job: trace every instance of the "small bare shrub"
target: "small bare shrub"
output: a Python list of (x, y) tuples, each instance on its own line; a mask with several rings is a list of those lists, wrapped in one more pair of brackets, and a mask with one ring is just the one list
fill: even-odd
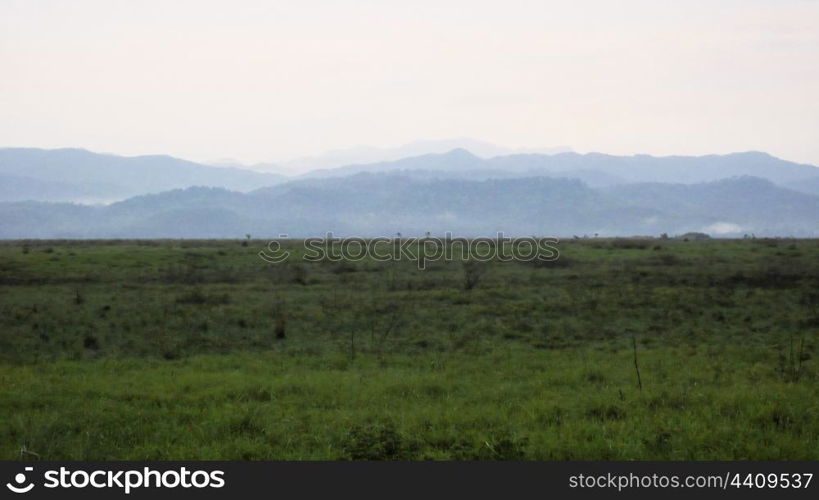
[(274, 329), (276, 339), (282, 340), (286, 338), (286, 328), (287, 322), (286, 315), (283, 314), (277, 318)]
[(291, 267), (291, 282), (302, 285), (308, 285), (308, 270), (304, 265), (300, 264), (296, 264)]
[(477, 286), (486, 272), (488, 267), (486, 263), (477, 261), (463, 261), (464, 279), (463, 284), (464, 290), (470, 290)]

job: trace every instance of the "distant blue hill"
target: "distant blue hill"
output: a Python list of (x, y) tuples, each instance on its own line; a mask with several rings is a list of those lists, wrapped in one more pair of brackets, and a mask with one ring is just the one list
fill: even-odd
[(80, 149), (60, 149), (50, 150), (27, 148), (0, 148), (0, 201), (17, 201), (30, 200), (45, 201), (108, 202), (142, 194), (198, 185), (221, 187), (234, 190), (245, 191), (281, 182), (285, 177), (275, 174), (267, 174), (232, 168), (213, 167), (162, 155), (128, 157), (95, 153)]
[(588, 235), (613, 236), (679, 234), (691, 231), (706, 232), (713, 236), (740, 237), (746, 233), (761, 236), (819, 237), (819, 197), (784, 188), (762, 178), (745, 176), (704, 183), (635, 183), (594, 189), (578, 179), (542, 177), (478, 180), (452, 179), (419, 179), (399, 173), (361, 173), (344, 177), (295, 181), (245, 193), (218, 188), (196, 187), (140, 196), (106, 206), (92, 207), (74, 204), (33, 202), (0, 203), (0, 238), (241, 238), (247, 233), (264, 238), (286, 234), (292, 237), (321, 236), (330, 231), (339, 236), (392, 236), (399, 232), (406, 236), (450, 233), (460, 236), (491, 236), (499, 232), (512, 236), (536, 235), (565, 237)]
[(597, 187), (638, 182), (687, 183), (708, 182), (736, 176), (753, 176), (769, 180), (775, 184), (788, 185), (819, 176), (819, 167), (789, 162), (758, 151), (722, 155), (653, 157), (648, 155), (618, 156), (596, 153), (581, 154), (572, 152), (553, 154), (514, 154), (485, 159), (462, 149), (457, 149), (445, 154), (432, 154), (407, 158), (395, 161), (346, 166), (310, 172), (302, 177), (307, 178), (339, 177), (362, 172), (424, 172), (428, 177), (495, 178), (550, 176), (580, 178), (589, 185)]

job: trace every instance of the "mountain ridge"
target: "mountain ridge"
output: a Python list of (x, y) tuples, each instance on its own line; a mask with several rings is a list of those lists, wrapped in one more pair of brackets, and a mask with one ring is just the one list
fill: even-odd
[(324, 178), (337, 178), (364, 172), (386, 172), (403, 171), (418, 179), (436, 179), (457, 178), (476, 180), (540, 176), (577, 178), (596, 188), (638, 182), (706, 182), (739, 175), (750, 175), (767, 179), (785, 187), (819, 195), (819, 168), (809, 165), (789, 162), (761, 152), (746, 152), (723, 155), (683, 156), (656, 156), (646, 155), (618, 156), (599, 153), (514, 154), (483, 158), (459, 147), (447, 152), (408, 157), (386, 162), (355, 164), (313, 171), (294, 177), (250, 171), (234, 167), (215, 167), (164, 155), (147, 155), (127, 157), (75, 148), (51, 150), (31, 148), (0, 148), (0, 201), (69, 201), (89, 203), (108, 203), (144, 194), (200, 185), (218, 187), (245, 192), (287, 182)]
[(142, 194), (203, 184), (208, 185), (214, 184), (237, 190), (249, 190), (265, 184), (273, 184), (284, 180), (284, 176), (248, 171), (234, 168), (209, 166), (166, 155), (145, 155), (128, 157), (104, 153), (97, 153), (78, 148), (64, 148), (53, 150), (33, 148), (0, 148), (0, 175), (8, 176), (5, 190), (0, 191), (2, 201), (43, 200), (41, 194), (30, 186), (45, 182), (62, 184), (66, 187), (63, 192), (51, 193), (48, 201), (83, 201), (91, 203), (105, 203)]
[(708, 232), (715, 236), (738, 237), (743, 235), (819, 237), (819, 197), (793, 191), (766, 180), (747, 176), (694, 184), (645, 183), (595, 189), (576, 179), (540, 177), (508, 179), (419, 181), (396, 173), (363, 173), (321, 183), (293, 183), (242, 193), (219, 188), (195, 187), (136, 197), (106, 206), (28, 202), (0, 203), (0, 238), (241, 238), (247, 233), (259, 237), (277, 237), (284, 234), (294, 237), (322, 236), (329, 232), (339, 236), (390, 236), (400, 232), (406, 236), (449, 233), (459, 236), (494, 236), (498, 231), (510, 236), (536, 235), (566, 237), (575, 234), (597, 234), (604, 236), (679, 234), (691, 231)]

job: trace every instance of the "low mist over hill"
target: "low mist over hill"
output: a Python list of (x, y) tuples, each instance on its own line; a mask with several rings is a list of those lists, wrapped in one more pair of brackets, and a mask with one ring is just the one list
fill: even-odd
[[(760, 152), (694, 157), (611, 156), (600, 154), (517, 154), (484, 159), (462, 149), (392, 161), (327, 169), (290, 179), (236, 169), (210, 167), (165, 156), (125, 158), (76, 150), (51, 150), (0, 149), (3, 203), (0, 203), (0, 238), (233, 238), (251, 234), (258, 237), (335, 235), (342, 236), (436, 235), (485, 236), (500, 232), (512, 236), (541, 235), (557, 236), (592, 235), (608, 236), (678, 234), (696, 230), (716, 236), (819, 236), (819, 168), (784, 161)], [(55, 202), (100, 197), (114, 198), (118, 192), (139, 194), (103, 207)]]

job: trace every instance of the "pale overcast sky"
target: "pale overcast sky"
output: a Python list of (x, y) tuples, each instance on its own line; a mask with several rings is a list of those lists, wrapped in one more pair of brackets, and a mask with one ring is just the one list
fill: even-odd
[(171, 0), (0, 0), (0, 146), (73, 147), (124, 154), (165, 153), (201, 161), (228, 157), (248, 161), (268, 161), (357, 145), (392, 146), (415, 140), (471, 137), (510, 147), (572, 146), (575, 150), (616, 153), (699, 154), (761, 149), (786, 159), (819, 164), (819, 1), (805, 0), (486, 1), (410, 0), (337, 1)]

